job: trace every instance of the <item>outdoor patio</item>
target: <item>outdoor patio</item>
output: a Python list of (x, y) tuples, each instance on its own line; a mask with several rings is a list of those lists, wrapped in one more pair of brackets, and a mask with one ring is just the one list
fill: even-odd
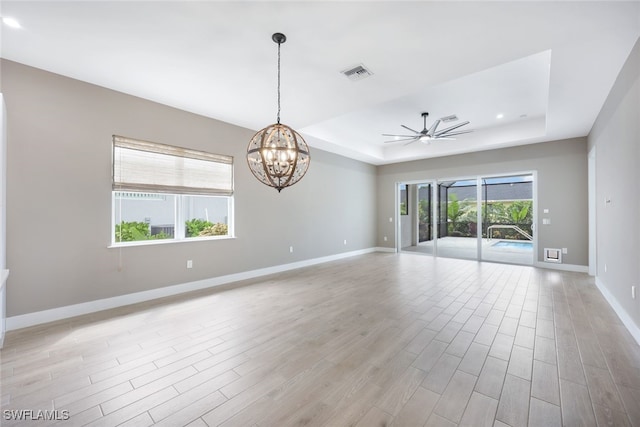
[[(533, 242), (525, 240), (482, 239), (482, 260), (523, 265), (533, 265)], [(477, 248), (477, 241), (476, 237), (444, 237), (437, 240), (438, 257), (468, 259), (478, 259)], [(410, 246), (400, 249), (403, 251), (430, 254), (434, 254), (434, 240), (419, 243), (417, 246)]]

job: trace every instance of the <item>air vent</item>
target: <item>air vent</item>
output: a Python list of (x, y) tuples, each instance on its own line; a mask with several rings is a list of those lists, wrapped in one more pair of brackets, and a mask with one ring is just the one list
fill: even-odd
[(340, 72), (348, 78), (353, 81), (359, 81), (374, 74), (363, 65), (361, 64), (342, 71)]
[(455, 115), (449, 115), (451, 116), (442, 117), (440, 120), (445, 123), (455, 121), (459, 120), (457, 119), (459, 118)]

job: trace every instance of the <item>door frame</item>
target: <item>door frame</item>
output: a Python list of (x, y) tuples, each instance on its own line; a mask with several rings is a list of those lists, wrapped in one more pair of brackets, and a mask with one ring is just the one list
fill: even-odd
[(588, 274), (591, 276), (597, 276), (597, 196), (596, 175), (597, 171), (596, 166), (597, 156), (596, 147), (594, 146), (588, 151), (588, 261)]

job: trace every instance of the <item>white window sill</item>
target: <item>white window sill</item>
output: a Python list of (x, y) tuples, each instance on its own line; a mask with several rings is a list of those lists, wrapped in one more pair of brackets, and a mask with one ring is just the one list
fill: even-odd
[(231, 240), (236, 238), (236, 236), (223, 236), (215, 237), (213, 236), (211, 237), (188, 238), (182, 239), (170, 239), (148, 240), (126, 242), (114, 243), (108, 246), (109, 249), (116, 248), (142, 246), (164, 245), (168, 244), (185, 243), (201, 242), (214, 241)]

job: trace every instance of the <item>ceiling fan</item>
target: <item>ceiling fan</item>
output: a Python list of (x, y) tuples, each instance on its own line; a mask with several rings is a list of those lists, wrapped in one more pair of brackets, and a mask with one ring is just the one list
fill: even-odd
[(424, 127), (422, 131), (418, 132), (404, 125), (400, 126), (414, 133), (411, 135), (381, 134), (384, 136), (390, 136), (395, 138), (384, 143), (390, 143), (402, 141), (407, 141), (405, 145), (411, 144), (416, 141), (421, 141), (425, 143), (429, 143), (433, 140), (452, 140), (456, 139), (450, 137), (471, 132), (472, 130), (453, 131), (470, 123), (466, 121), (438, 131), (437, 128), (441, 122), (450, 122), (459, 119), (454, 115), (444, 117), (435, 121), (428, 130), (426, 126), (426, 120), (429, 114), (428, 112), (423, 112), (422, 115), (424, 123)]

